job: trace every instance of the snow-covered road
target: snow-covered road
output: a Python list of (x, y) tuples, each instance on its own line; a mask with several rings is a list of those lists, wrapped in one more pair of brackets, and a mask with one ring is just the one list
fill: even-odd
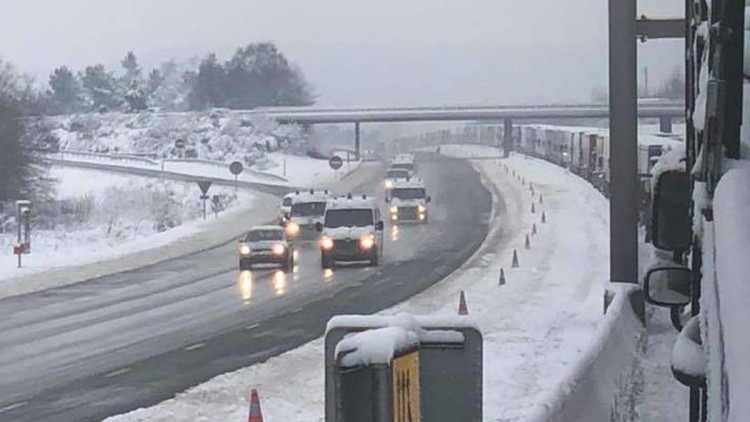
[[(456, 313), (459, 291), (465, 290), (471, 317), (477, 321), (485, 336), (484, 372), (485, 378), (484, 414), (487, 421), (521, 421), (547, 391), (554, 389), (594, 334), (597, 324), (601, 319), (604, 282), (608, 277), (608, 202), (584, 181), (560, 168), (541, 161), (513, 156), (507, 160), (482, 160), (474, 163), (494, 192), (495, 206), (492, 229), (482, 247), (456, 273), (422, 293), (382, 313)], [(111, 422), (157, 421), (217, 421), (242, 420), (247, 414), (246, 396), (249, 388), (258, 388), (266, 418), (272, 421), (323, 421), (323, 343), (319, 339), (264, 363), (219, 376), (159, 405), (112, 418)], [(487, 156), (496, 152), (480, 147), (443, 147), (443, 153), (460, 157)], [(514, 249), (519, 254), (520, 268), (510, 269)], [(498, 286), (500, 269), (505, 273), (506, 285)], [(531, 250), (523, 248), (526, 234), (530, 236)], [(524, 183), (513, 177), (513, 172), (524, 179)], [(540, 222), (543, 211), (547, 222)], [(534, 224), (538, 235), (531, 235)], [(535, 189), (532, 196), (529, 181)], [(530, 213), (533, 202), (536, 213)]]

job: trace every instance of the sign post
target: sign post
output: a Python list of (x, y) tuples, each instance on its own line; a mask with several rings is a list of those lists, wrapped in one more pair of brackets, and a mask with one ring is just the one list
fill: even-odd
[(340, 156), (336, 155), (334, 155), (329, 158), (329, 165), (336, 173), (336, 179), (338, 179), (338, 171), (343, 165), (343, 160)]
[(235, 199), (238, 195), (238, 175), (242, 173), (244, 169), (243, 164), (239, 161), (235, 161), (231, 163), (229, 168), (231, 173), (234, 175), (235, 179)]
[(16, 200), (17, 214), (17, 243), (23, 245), (22, 252), (24, 254), (29, 254), (31, 251), (31, 213), (32, 203), (28, 200)]
[(209, 199), (208, 192), (212, 182), (203, 180), (197, 182), (202, 193), (200, 197), (202, 201), (203, 207), (203, 217), (204, 221), (207, 217), (206, 202)]
[(19, 243), (13, 246), (13, 253), (17, 255), (18, 265), (17, 263), (18, 268), (22, 268), (22, 256), (24, 248), (23, 246), (24, 245)]
[(184, 149), (186, 144), (184, 140), (182, 139), (176, 139), (174, 145), (175, 149), (178, 151), (178, 155), (182, 160), (184, 153)]

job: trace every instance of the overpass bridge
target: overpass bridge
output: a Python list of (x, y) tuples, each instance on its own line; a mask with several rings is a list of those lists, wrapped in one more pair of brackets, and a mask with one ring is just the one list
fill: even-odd
[[(355, 127), (355, 155), (359, 156), (360, 148), (360, 123), (447, 121), (502, 121), (504, 125), (504, 137), (503, 142), (508, 148), (512, 145), (511, 130), (514, 121), (522, 121), (546, 119), (566, 119), (609, 118), (610, 114), (609, 106), (605, 104), (577, 104), (575, 105), (530, 105), (518, 106), (496, 105), (425, 107), (349, 107), (328, 108), (322, 107), (296, 107), (262, 108), (255, 111), (282, 123), (308, 125), (353, 123)], [(671, 132), (671, 123), (673, 118), (684, 118), (686, 109), (682, 102), (644, 101), (638, 104), (638, 118), (658, 118), (662, 132)]]

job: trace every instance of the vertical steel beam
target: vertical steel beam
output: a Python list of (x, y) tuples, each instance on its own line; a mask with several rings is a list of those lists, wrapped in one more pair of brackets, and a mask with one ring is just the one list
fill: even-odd
[(361, 156), (360, 151), (361, 146), (360, 145), (360, 122), (355, 122), (355, 157), (356, 161), (359, 161)]
[(504, 122), (503, 145), (504, 157), (508, 158), (513, 148), (513, 138), (512, 136), (513, 132), (512, 127), (513, 129), (513, 123), (511, 118), (505, 118)]
[(610, 280), (614, 282), (638, 283), (637, 222), (638, 208), (637, 151), (637, 58), (636, 35), (636, 0), (609, 0), (609, 95), (610, 117), (610, 185), (611, 189), (610, 208)]

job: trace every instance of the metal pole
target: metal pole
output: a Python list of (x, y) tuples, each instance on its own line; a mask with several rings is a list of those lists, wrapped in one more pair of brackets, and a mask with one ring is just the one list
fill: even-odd
[(355, 122), (355, 156), (357, 161), (361, 160), (360, 159), (360, 124), (359, 122)]
[(512, 118), (504, 118), (504, 129), (503, 142), (504, 158), (508, 158), (513, 147), (512, 130)]
[(609, 88), (611, 161), (610, 165), (611, 185), (610, 212), (610, 280), (614, 282), (637, 283), (638, 278), (637, 229), (638, 202), (637, 160), (637, 59), (636, 36), (636, 0), (609, 0)]

